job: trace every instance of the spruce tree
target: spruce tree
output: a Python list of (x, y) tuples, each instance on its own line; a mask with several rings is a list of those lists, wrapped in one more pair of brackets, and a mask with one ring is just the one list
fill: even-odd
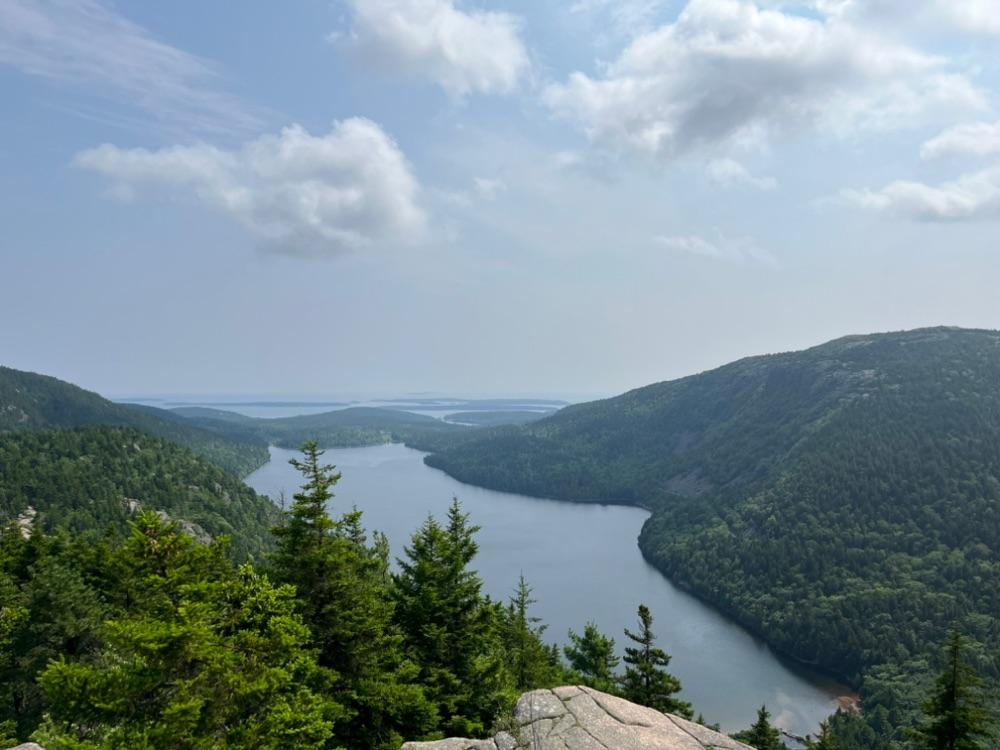
[(537, 601), (531, 597), (532, 590), (522, 574), (505, 613), (504, 630), (504, 642), (508, 667), (514, 680), (515, 687), (521, 691), (553, 686), (562, 680), (563, 671), (557, 652), (547, 647), (542, 639), (547, 626), (541, 623), (540, 618), (531, 615), (528, 610)]
[(786, 746), (782, 743), (779, 730), (770, 723), (770, 714), (763, 704), (758, 710), (757, 718), (753, 725), (748, 729), (733, 735), (734, 738), (758, 750), (786, 750)]
[(820, 723), (820, 731), (815, 739), (811, 738), (808, 739), (806, 745), (807, 750), (837, 750), (837, 743), (831, 725), (827, 720)]
[(564, 653), (576, 680), (601, 692), (616, 693), (618, 688), (615, 672), (620, 662), (615, 652), (615, 640), (601, 633), (592, 621), (585, 624), (583, 634), (578, 634), (571, 629), (568, 633), (570, 643), (564, 647)]
[(926, 750), (983, 750), (995, 746), (990, 743), (991, 736), (990, 715), (985, 695), (985, 682), (968, 663), (966, 656), (967, 646), (966, 639), (956, 627), (949, 632), (945, 650), (945, 666), (937, 680), (934, 692), (924, 708), (926, 717), (924, 722), (915, 733), (918, 746)]
[(503, 608), (481, 594), (482, 580), (469, 566), (479, 549), (474, 537), (479, 527), (471, 525), (456, 498), (449, 509), (447, 526), (430, 516), (413, 536), (403, 559), (398, 560), (399, 573), (393, 576), (397, 603), (396, 617), (404, 633), (408, 652), (420, 667), (421, 683), (425, 685), (441, 716), (440, 728), (448, 734), (472, 735), (485, 733), (496, 716), (512, 702), (516, 694), (509, 671), (505, 668), (500, 628), (504, 615)]
[(381, 536), (370, 546), (362, 522), (362, 513), (354, 509), (335, 519), (327, 510), (334, 497), (333, 488), (341, 477), (334, 467), (322, 464), (322, 452), (314, 441), (303, 445), (303, 459), (290, 461), (303, 475), (305, 482), (286, 515), (285, 523), (274, 530), (278, 543), (271, 562), (275, 580), (295, 586), (300, 610), (318, 647), (320, 664), (340, 675), (336, 696), (349, 710), (350, 717), (335, 728), (335, 737), (349, 747), (383, 748), (398, 744), (403, 731), (419, 737), (434, 727), (438, 717), (415, 680), (418, 668), (403, 658), (401, 634), (393, 623), (394, 605), (388, 568), (388, 547)]
[(621, 679), (622, 695), (628, 700), (667, 713), (674, 713), (690, 719), (693, 714), (690, 704), (673, 697), (681, 688), (680, 681), (664, 669), (669, 665), (670, 657), (665, 651), (655, 646), (655, 635), (652, 630), (653, 618), (646, 604), (641, 604), (638, 609), (640, 629), (637, 634), (625, 628), (625, 636), (638, 645), (626, 647), (624, 661), (626, 665), (625, 676)]
[(309, 646), (309, 632), (295, 612), (294, 589), (274, 586), (247, 565), (237, 572), (220, 563), (219, 547), (203, 547), (151, 513), (139, 515), (130, 540), (117, 554), (119, 567), (136, 572), (129, 584), (133, 595), (128, 611), (105, 625), (105, 645), (92, 659), (71, 661), (62, 656), (51, 662), (38, 680), (47, 700), (46, 717), (36, 735), (48, 750), (115, 750), (119, 748), (144, 748), (148, 750), (219, 747), (276, 749), (289, 746), (323, 750), (344, 710), (328, 696), (333, 675), (319, 667)]

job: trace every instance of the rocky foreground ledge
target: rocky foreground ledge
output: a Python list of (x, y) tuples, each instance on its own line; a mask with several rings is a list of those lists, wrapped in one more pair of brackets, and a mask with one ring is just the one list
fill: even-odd
[(403, 750), (753, 750), (747, 746), (719, 733), (674, 715), (665, 714), (583, 686), (567, 686), (546, 690), (538, 690), (526, 693), (519, 699), (514, 711), (514, 727), (511, 732), (502, 732), (490, 740), (474, 740), (455, 738), (430, 742), (410, 742), (403, 745)]

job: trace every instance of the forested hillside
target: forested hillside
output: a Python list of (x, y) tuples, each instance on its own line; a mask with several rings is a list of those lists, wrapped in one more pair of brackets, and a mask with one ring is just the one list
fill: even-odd
[(893, 711), (909, 710), (908, 690), (919, 683), (928, 655), (954, 620), (983, 645), (978, 658), (988, 674), (1000, 675), (1000, 368), (1000, 333), (989, 331), (934, 329), (845, 338), (802, 352), (751, 358), (696, 376), (639, 389), (613, 399), (568, 408), (538, 423), (497, 430), (427, 459), (462, 480), (501, 489), (569, 499), (639, 503), (654, 510), (639, 541), (645, 555), (674, 580), (726, 610), (788, 653), (864, 685), (869, 702)]
[(172, 520), (194, 524), (193, 533), (205, 532), (212, 537), (231, 535), (233, 550), (239, 558), (260, 554), (272, 545), (270, 530), (281, 516), (275, 505), (224, 471), (193, 454), (190, 450), (128, 428), (95, 426), (82, 428), (24, 432), (0, 435), (0, 525), (20, 517), (30, 506), (37, 513), (33, 522), (35, 528), (47, 531), (63, 529), (95, 539), (111, 529), (125, 535), (129, 523), (140, 510), (165, 512)]
[(242, 477), (268, 461), (266, 442), (224, 427), (209, 432), (168, 411), (150, 407), (114, 403), (94, 393), (49, 376), (0, 367), (0, 433), (61, 427), (73, 427), (98, 424), (130, 427), (190, 448), (195, 453), (234, 475)]
[(248, 441), (261, 441), (282, 447), (296, 449), (308, 441), (315, 441), (324, 448), (360, 447), (395, 442), (402, 442), (414, 445), (439, 447), (444, 441), (466, 435), (470, 430), (467, 426), (449, 423), (428, 416), (395, 409), (371, 407), (352, 407), (316, 414), (274, 418), (255, 418), (224, 410), (201, 407), (182, 407), (170, 411), (197, 426), (210, 431), (240, 437)]

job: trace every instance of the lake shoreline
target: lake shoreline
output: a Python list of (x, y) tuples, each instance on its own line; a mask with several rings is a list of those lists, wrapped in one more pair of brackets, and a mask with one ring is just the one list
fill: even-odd
[[(749, 727), (761, 702), (769, 705), (776, 724), (798, 735), (815, 732), (819, 722), (835, 711), (851, 691), (828, 674), (788, 658), (726, 612), (677, 585), (647, 560), (635, 542), (651, 511), (635, 503), (584, 502), (497, 491), (465, 483), (424, 462), (427, 453), (398, 443), (357, 448), (327, 449), (327, 461), (344, 473), (333, 508), (346, 509), (354, 505), (364, 511), (366, 526), (387, 533), (395, 555), (429, 513), (440, 516), (455, 495), (482, 529), (477, 568), (490, 595), (504, 601), (520, 574), (527, 575), (539, 601), (535, 614), (550, 625), (550, 638), (562, 647), (568, 628), (577, 631), (590, 620), (622, 646), (622, 627), (630, 627), (639, 601), (650, 605), (687, 697), (711, 721), (718, 721), (727, 732)], [(293, 450), (271, 447), (272, 460), (246, 480), (256, 491), (274, 498), (292, 495), (301, 477), (282, 459), (295, 457)]]

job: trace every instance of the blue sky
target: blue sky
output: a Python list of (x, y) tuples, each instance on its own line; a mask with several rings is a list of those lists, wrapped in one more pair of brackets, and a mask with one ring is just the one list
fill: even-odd
[(10, 366), (46, 372), (107, 393), (392, 393), (413, 392), (602, 394), (699, 371), (745, 355), (805, 347), (844, 334), (942, 324), (1000, 328), (1000, 116), (998, 112), (1000, 0), (886, 0), (617, 0), (361, 0), (242, 3), (6, 0), (0, 4), (0, 216), (1, 360)]

